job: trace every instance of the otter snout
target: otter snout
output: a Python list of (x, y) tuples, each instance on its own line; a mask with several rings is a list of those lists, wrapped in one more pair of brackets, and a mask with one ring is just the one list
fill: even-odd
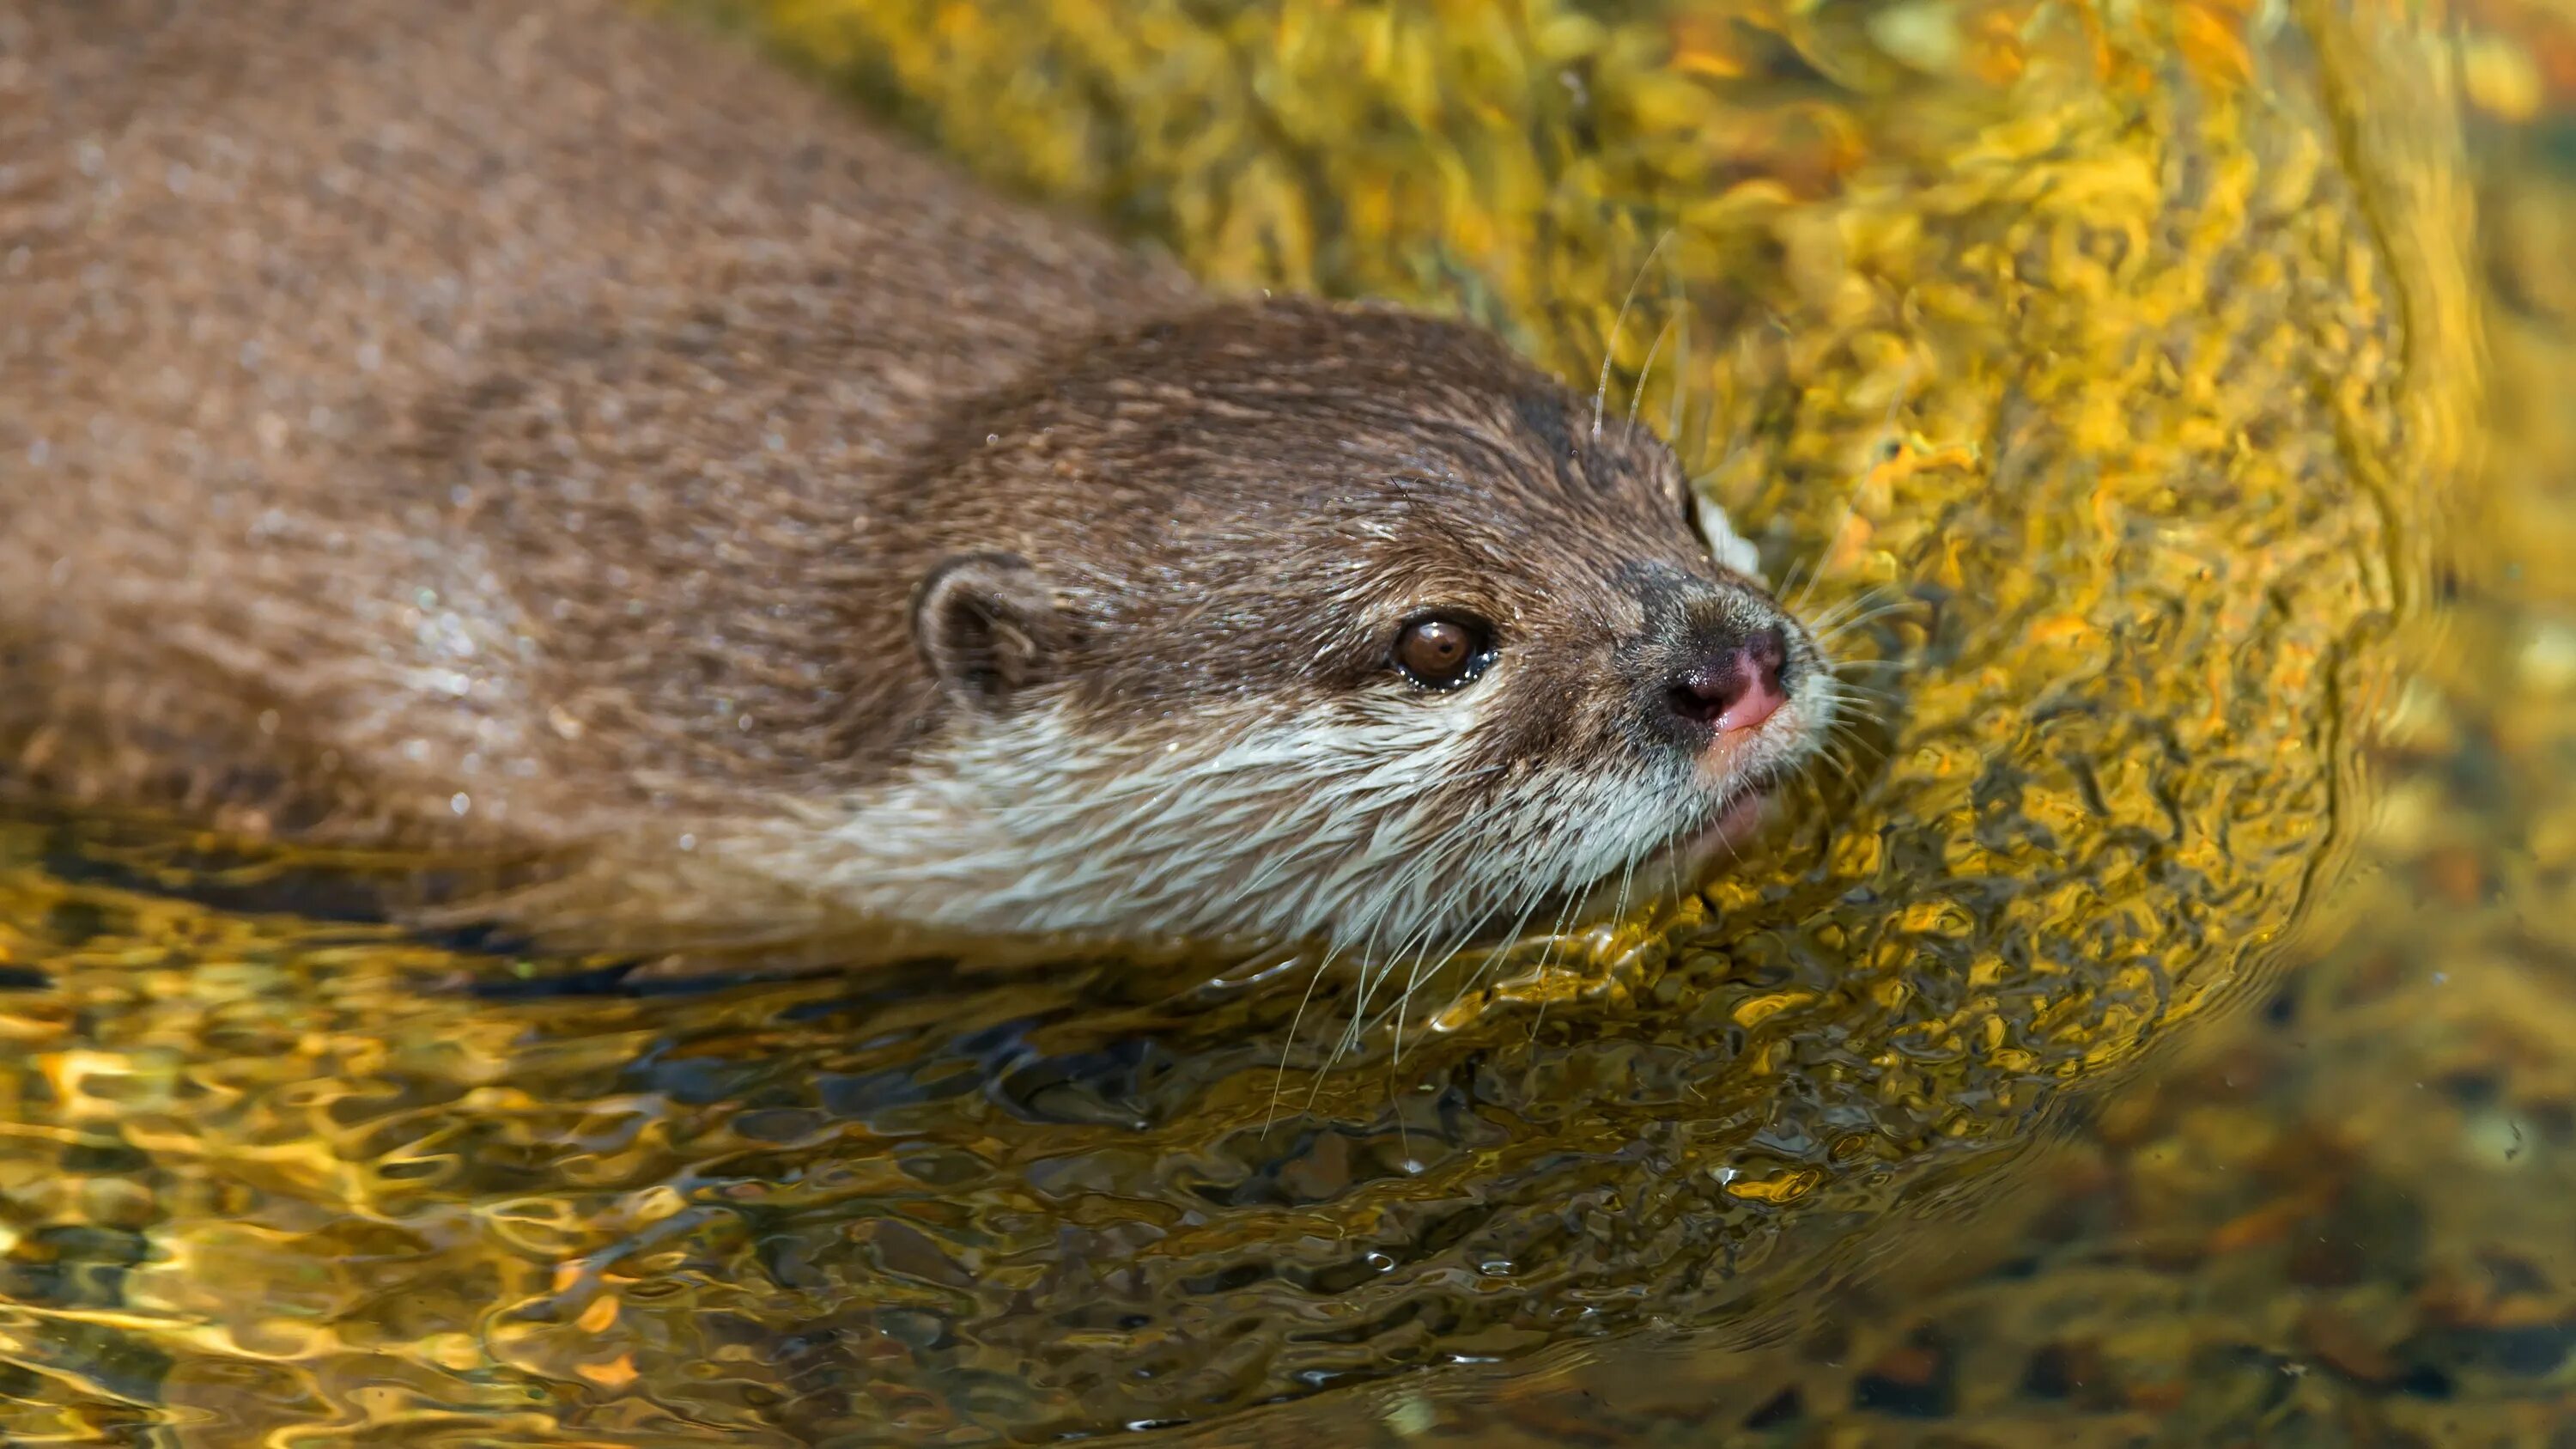
[(1787, 702), (1784, 674), (1788, 666), (1788, 641), (1784, 627), (1774, 624), (1746, 631), (1722, 630), (1707, 655), (1676, 673), (1665, 691), (1665, 704), (1683, 724), (1722, 734), (1757, 728)]
[(1663, 565), (1632, 566), (1627, 580), (1643, 603), (1644, 629), (1628, 648), (1630, 673), (1645, 726), (1652, 735), (1695, 753), (1722, 739), (1747, 737), (1794, 701), (1802, 653), (1795, 623), (1769, 598), (1751, 587), (1719, 583)]

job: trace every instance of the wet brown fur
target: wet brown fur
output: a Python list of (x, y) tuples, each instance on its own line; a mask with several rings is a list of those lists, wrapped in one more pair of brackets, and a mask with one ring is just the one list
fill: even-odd
[(14, 785), (81, 802), (170, 806), (250, 833), (644, 856), (877, 787), (988, 707), (940, 680), (908, 638), (920, 581), (960, 553), (1026, 559), (1051, 606), (1023, 694), (1078, 701), (1103, 731), (1190, 734), (1212, 718), (1387, 688), (1388, 632), (1422, 601), (1493, 616), (1517, 674), (1485, 743), (1497, 773), (1567, 762), (1636, 730), (1622, 689), (1667, 667), (1656, 601), (1730, 585), (1681, 524), (1682, 483), (1662, 446), (1537, 373), (1480, 332), (1392, 310), (1205, 298), (1173, 268), (1046, 213), (996, 199), (725, 45), (599, 1), (113, 3), (18, 6), (0, 19), (0, 751)]

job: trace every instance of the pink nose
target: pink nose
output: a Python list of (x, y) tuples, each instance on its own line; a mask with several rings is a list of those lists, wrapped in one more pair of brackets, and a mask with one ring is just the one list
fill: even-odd
[(1787, 655), (1785, 635), (1774, 626), (1757, 633), (1741, 645), (1723, 651), (1674, 679), (1667, 696), (1676, 714), (1721, 734), (1756, 728), (1787, 702), (1782, 677)]

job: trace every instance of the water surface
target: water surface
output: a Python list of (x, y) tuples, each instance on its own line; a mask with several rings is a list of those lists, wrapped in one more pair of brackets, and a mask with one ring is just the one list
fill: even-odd
[(1332, 1047), (1359, 1005), (1329, 988), (1296, 1026), (1302, 962), (1185, 971), (1104, 960), (966, 983), (936, 968), (660, 995), (621, 989), (600, 962), (531, 962), (344, 919), (309, 870), (209, 872), (193, 840), (76, 818), (0, 825), (0, 1432), (15, 1442), (550, 1444), (985, 1442), (1147, 1428), (1206, 1442), (1964, 1442), (2563, 1443), (2576, 1307), (2576, 911), (2576, 478), (2572, 478), (2575, 27), (2537, 7), (2428, 19), (2379, 5), (1384, 5), (784, 0), (754, 16), (786, 50), (1006, 185), (1093, 209), (1226, 283), (1399, 296), (1483, 317), (1543, 360), (1656, 418), (1813, 604), (1895, 605), (1839, 640), (1889, 693), (1759, 864), (1616, 932), (1526, 947), (1485, 990)]

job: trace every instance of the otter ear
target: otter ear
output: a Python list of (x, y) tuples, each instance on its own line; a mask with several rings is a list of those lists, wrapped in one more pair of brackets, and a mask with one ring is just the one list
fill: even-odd
[(1062, 619), (1050, 590), (1026, 560), (1009, 554), (981, 553), (949, 556), (933, 567), (921, 582), (913, 603), (912, 631), (917, 649), (940, 684), (979, 708), (1001, 709), (1020, 691), (1045, 679), (1061, 642)]

